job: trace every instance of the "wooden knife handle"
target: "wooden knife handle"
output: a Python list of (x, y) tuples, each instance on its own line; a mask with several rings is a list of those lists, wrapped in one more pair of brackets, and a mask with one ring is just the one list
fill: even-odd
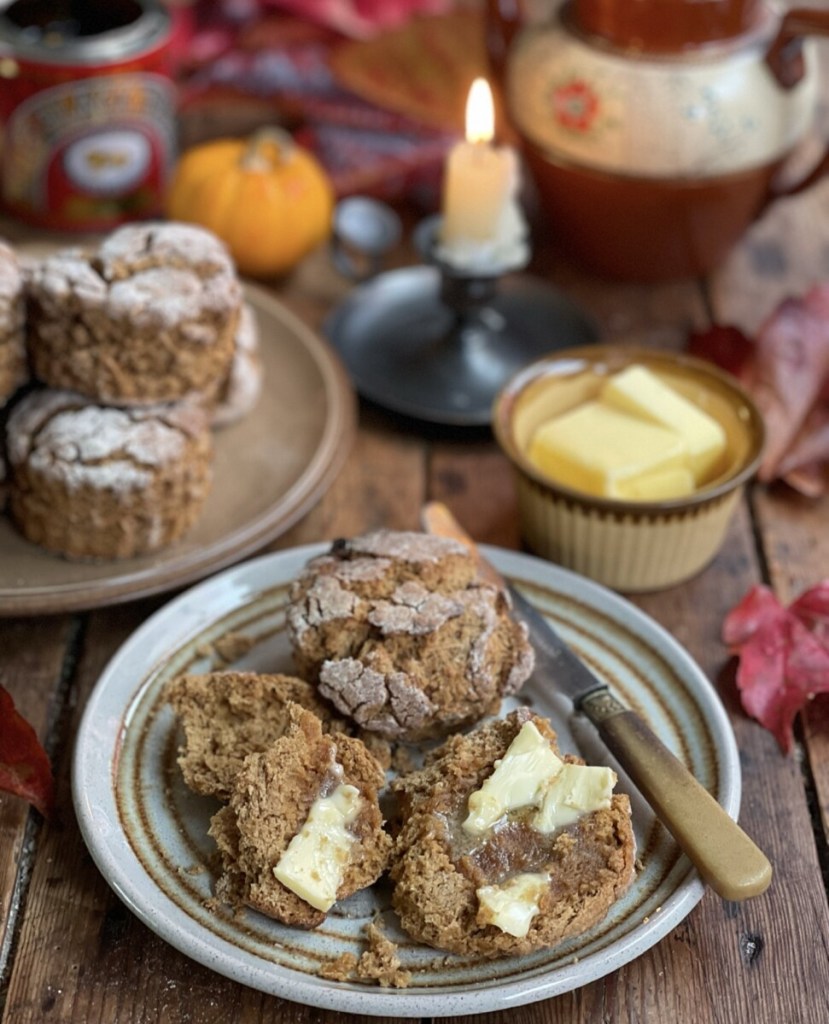
[(637, 713), (627, 709), (605, 692), (583, 699), (582, 709), (597, 727), (604, 742), (708, 884), (724, 899), (738, 901), (761, 894), (771, 883), (772, 868), (764, 854), (713, 797), (655, 735)]

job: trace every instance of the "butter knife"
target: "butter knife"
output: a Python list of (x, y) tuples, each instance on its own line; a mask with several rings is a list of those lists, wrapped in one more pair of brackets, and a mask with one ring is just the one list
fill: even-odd
[(637, 713), (625, 707), (564, 642), (546, 618), (484, 557), (473, 540), (462, 528), (446, 506), (433, 501), (423, 508), (422, 523), (427, 532), (461, 541), (475, 557), (481, 577), (507, 590), (517, 617), (526, 623), (536, 655), (536, 672), (550, 678), (556, 689), (571, 698), (576, 711), (582, 712), (597, 729), (602, 740), (709, 886), (726, 900), (738, 901), (762, 894), (771, 883), (772, 867), (764, 854), (712, 796), (661, 741)]

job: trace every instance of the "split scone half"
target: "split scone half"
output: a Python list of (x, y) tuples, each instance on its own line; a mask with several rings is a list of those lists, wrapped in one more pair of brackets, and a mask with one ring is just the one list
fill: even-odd
[(216, 888), (217, 897), (231, 904), (243, 903), (288, 925), (309, 928), (318, 926), (335, 903), (372, 884), (386, 868), (391, 841), (384, 829), (377, 793), (384, 782), (384, 772), (361, 740), (341, 734), (324, 734), (319, 718), (297, 705), (289, 704), (290, 725), (285, 734), (263, 752), (249, 755), (235, 778), (228, 804), (213, 816), (209, 831), (220, 851), (223, 869)]
[[(296, 677), (278, 673), (261, 673), (228, 670), (200, 674), (190, 673), (179, 676), (168, 685), (166, 695), (178, 718), (183, 738), (178, 753), (178, 763), (187, 786), (195, 792), (225, 801), (230, 797), (236, 776), (241, 770), (248, 755), (265, 751), (290, 728), (291, 720), (290, 705), (298, 705), (313, 713), (320, 721), (324, 732), (354, 734), (352, 725), (341, 718), (320, 698), (315, 687)], [(385, 769), (391, 760), (388, 744), (376, 737), (366, 737), (370, 751)]]
[(628, 796), (612, 793), (617, 777), (610, 768), (585, 766), (580, 759), (558, 752), (555, 732), (545, 720), (524, 707), (469, 734), (454, 736), (429, 758), (424, 768), (399, 778), (391, 785), (399, 800), (402, 824), (392, 856), (390, 874), (394, 885), (393, 904), (406, 931), (417, 941), (448, 951), (494, 957), (548, 948), (597, 924), (628, 887), (634, 876), (635, 843)]

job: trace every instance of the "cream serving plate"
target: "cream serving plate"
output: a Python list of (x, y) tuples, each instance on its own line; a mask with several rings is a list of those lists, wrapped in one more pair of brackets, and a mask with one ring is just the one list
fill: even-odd
[[(73, 798), (84, 839), (101, 872), (125, 904), (153, 931), (194, 960), (247, 986), (301, 1003), (360, 1014), (422, 1017), (486, 1012), (543, 1000), (596, 980), (641, 955), (671, 931), (699, 901), (705, 888), (693, 868), (620, 773), (619, 789), (631, 792), (640, 867), (630, 890), (599, 926), (570, 942), (524, 957), (489, 961), (473, 956), (453, 956), (413, 943), (399, 929), (383, 883), (336, 906), (321, 928), (308, 932), (291, 929), (250, 910), (236, 916), (228, 907), (207, 908), (214, 884), (214, 845), (207, 835), (208, 820), (219, 805), (186, 790), (175, 762), (178, 739), (175, 718), (161, 695), (166, 682), (181, 672), (211, 670), (216, 644), (242, 636), (256, 643), (232, 666), (249, 670), (293, 671), (284, 618), (289, 585), (307, 560), (325, 548), (316, 544), (262, 557), (228, 570), (182, 594), (146, 621), (112, 658), (91, 695), (79, 730), (73, 767)], [(593, 669), (612, 684), (619, 697), (638, 711), (734, 818), (740, 805), (740, 770), (733, 732), (719, 698), (695, 662), (670, 635), (628, 602), (593, 582), (532, 557), (495, 549), (483, 549), (499, 569), (522, 589)], [(359, 956), (365, 948), (364, 926), (379, 915), (382, 931), (399, 944), (403, 967), (413, 974), (409, 989), (384, 989), (371, 982), (336, 982), (319, 977), (319, 968), (347, 951)], [(552, 720), (564, 751), (578, 751), (591, 763), (609, 762), (592, 729), (545, 680), (531, 679), (518, 697)]]

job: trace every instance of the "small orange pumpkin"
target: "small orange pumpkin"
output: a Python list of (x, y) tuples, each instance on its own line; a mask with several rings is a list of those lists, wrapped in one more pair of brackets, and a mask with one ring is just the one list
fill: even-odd
[(271, 127), (260, 129), (248, 139), (220, 139), (198, 145), (184, 152), (175, 169), (167, 200), (167, 214), (171, 219), (199, 224), (215, 233), (228, 247), (240, 272), (256, 277), (268, 277), (286, 272), (329, 235), (334, 199), (331, 181), (314, 156), (296, 143), (287, 132)]

